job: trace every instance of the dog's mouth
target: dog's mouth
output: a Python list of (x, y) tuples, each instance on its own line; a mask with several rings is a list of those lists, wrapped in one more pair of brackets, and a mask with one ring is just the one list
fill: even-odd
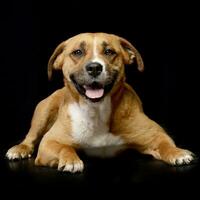
[(79, 84), (78, 81), (77, 82), (75, 78), (72, 74), (70, 77), (78, 92), (83, 96), (93, 102), (97, 102), (101, 100), (112, 88), (115, 80), (109, 81), (108, 83), (104, 84), (100, 83), (96, 81), (91, 82), (93, 83), (85, 84)]
[[(104, 95), (104, 87), (100, 85), (95, 84), (93, 83), (92, 85), (86, 86), (88, 85), (83, 85), (83, 86), (85, 90), (85, 96), (86, 96), (90, 99), (98, 99), (103, 97)], [(95, 85), (97, 86), (94, 86)]]

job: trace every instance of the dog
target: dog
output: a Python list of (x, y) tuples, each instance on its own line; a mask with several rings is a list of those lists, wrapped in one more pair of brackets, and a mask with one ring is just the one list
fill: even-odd
[(9, 149), (5, 156), (10, 160), (28, 158), (32, 156), (35, 146), (39, 144), (37, 155), (35, 161), (35, 165), (42, 166), (57, 167), (58, 170), (74, 173), (84, 171), (84, 164), (76, 152), (80, 149), (90, 149), (93, 153), (95, 148), (112, 147), (131, 147), (142, 153), (151, 155), (156, 159), (161, 160), (172, 165), (181, 165), (191, 163), (194, 158), (194, 154), (191, 151), (177, 147), (171, 137), (167, 134), (163, 128), (144, 114), (141, 101), (134, 90), (125, 81), (125, 65), (131, 64), (135, 62), (139, 71), (144, 71), (144, 65), (141, 55), (133, 45), (124, 38), (112, 34), (102, 33), (82, 33), (71, 38), (63, 42), (56, 48), (49, 61), (48, 66), (48, 76), (51, 80), (53, 70), (62, 70), (64, 81), (64, 87), (56, 91), (38, 104), (34, 112), (29, 132), (23, 141), (19, 144)]

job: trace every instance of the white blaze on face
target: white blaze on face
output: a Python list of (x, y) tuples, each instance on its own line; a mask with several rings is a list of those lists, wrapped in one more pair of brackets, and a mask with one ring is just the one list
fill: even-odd
[[(100, 58), (97, 46), (97, 39), (98, 38), (94, 37), (93, 46), (93, 54), (91, 62), (96, 62), (102, 65), (103, 66), (103, 70), (102, 71), (101, 76), (105, 76), (106, 75), (105, 68), (105, 62)], [(104, 88), (97, 88), (95, 89), (85, 85), (84, 87), (86, 92), (85, 91), (85, 95), (91, 99), (95, 99), (103, 97), (104, 93)]]
[(93, 46), (93, 57), (97, 57), (97, 53), (98, 55), (97, 50), (97, 41), (96, 37), (94, 37)]
[(97, 39), (94, 35), (93, 48), (93, 57), (92, 62), (96, 62), (101, 64), (103, 67), (103, 73), (105, 73), (105, 61), (104, 63), (103, 59), (100, 58), (97, 46), (98, 44), (97, 43)]

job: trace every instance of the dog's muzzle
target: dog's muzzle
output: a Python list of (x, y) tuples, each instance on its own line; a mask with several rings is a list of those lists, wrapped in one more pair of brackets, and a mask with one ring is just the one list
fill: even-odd
[(103, 71), (103, 67), (100, 63), (94, 62), (90, 62), (92, 63), (88, 63), (85, 67), (84, 70), (78, 71), (70, 75), (70, 78), (75, 87), (80, 94), (86, 98), (93, 102), (97, 102), (101, 100), (112, 88), (114, 84), (117, 77), (118, 72), (113, 70), (112, 72), (107, 71), (106, 75), (102, 73)]

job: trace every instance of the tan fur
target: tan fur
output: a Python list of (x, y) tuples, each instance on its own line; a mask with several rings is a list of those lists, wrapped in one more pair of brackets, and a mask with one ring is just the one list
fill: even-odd
[[(87, 100), (79, 94), (69, 79), (69, 74), (73, 72), (79, 73), (87, 62), (92, 59), (93, 45), (94, 36), (96, 38), (98, 46), (98, 55), (108, 66), (108, 71), (115, 68), (120, 72), (112, 89), (109, 94), (111, 97), (111, 116), (107, 123), (109, 126), (109, 131), (116, 136), (120, 136), (126, 145), (134, 148), (143, 153), (151, 155), (170, 164), (178, 164), (189, 163), (193, 158), (192, 153), (187, 150), (178, 148), (173, 141), (159, 125), (147, 117), (143, 111), (141, 101), (135, 92), (125, 81), (124, 64), (129, 64), (136, 60), (140, 72), (144, 69), (142, 59), (138, 51), (126, 40), (117, 36), (103, 33), (85, 33), (74, 37), (60, 44), (56, 49), (49, 61), (48, 72), (49, 78), (51, 78), (53, 70), (63, 69), (65, 87), (55, 92), (44, 100), (39, 103), (34, 113), (30, 130), (22, 143), (11, 148), (7, 153), (8, 159), (16, 159), (30, 157), (34, 150), (35, 145), (41, 140), (35, 164), (40, 165), (53, 167), (57, 166), (59, 170), (74, 172), (83, 171), (83, 164), (76, 153), (75, 149), (80, 148), (81, 144), (74, 142), (71, 132), (72, 132), (71, 118), (68, 112), (68, 106), (75, 102), (79, 105), (85, 105)], [(108, 43), (110, 47), (114, 48), (117, 53), (117, 57), (108, 59), (103, 56), (101, 44), (103, 42)], [(74, 49), (79, 48), (81, 42), (85, 42), (85, 56), (79, 59), (70, 54)]]

